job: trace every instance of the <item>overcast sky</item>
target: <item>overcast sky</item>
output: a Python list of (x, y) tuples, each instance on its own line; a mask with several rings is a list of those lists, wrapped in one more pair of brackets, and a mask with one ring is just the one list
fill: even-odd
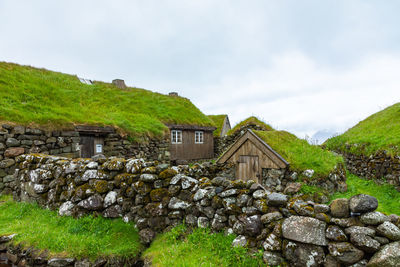
[(0, 0), (0, 60), (35, 66), (77, 75), (84, 78), (107, 81), (117, 78), (124, 79), (129, 86), (135, 86), (163, 93), (175, 91), (188, 98), (206, 114), (229, 114), (232, 125), (251, 115), (256, 115), (278, 129), (286, 129), (302, 137), (324, 129), (335, 132), (342, 132), (367, 116), (387, 106), (400, 101), (400, 1), (299, 0), (288, 1), (282, 0), (206, 0), (174, 1), (152, 0), (140, 1), (68, 0), (62, 1), (46, 0)]

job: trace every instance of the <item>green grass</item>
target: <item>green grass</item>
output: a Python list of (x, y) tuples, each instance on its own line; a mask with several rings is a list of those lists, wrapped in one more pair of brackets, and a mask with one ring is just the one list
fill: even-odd
[(52, 255), (56, 255), (81, 258), (86, 257), (93, 259), (100, 257), (136, 257), (142, 249), (137, 231), (132, 224), (126, 224), (120, 219), (112, 220), (99, 217), (88, 216), (77, 219), (70, 217), (59, 217), (56, 212), (43, 209), (34, 204), (17, 202), (12, 201), (10, 196), (0, 196), (0, 235), (17, 234), (13, 242), (20, 243), (26, 246), (32, 246), (38, 249), (47, 249)]
[(179, 124), (192, 124), (204, 126), (212, 126), (213, 122), (187, 99), (182, 97), (173, 97), (137, 88), (120, 89), (111, 84), (101, 82), (97, 82), (93, 85), (82, 84), (76, 76), (25, 66), (0, 61), (0, 121), (8, 121), (26, 125), (33, 124), (52, 129), (57, 128), (72, 128), (74, 124), (107, 125), (115, 126), (134, 137), (152, 136), (161, 137), (167, 129), (164, 123)]
[[(398, 103), (372, 115), (351, 128), (343, 134), (329, 139), (325, 142), (326, 148), (333, 150), (337, 150), (349, 152), (356, 154), (361, 154), (370, 155), (380, 150), (385, 150), (390, 154), (398, 154), (400, 151), (400, 103)], [(346, 145), (352, 145), (348, 149)]]
[(295, 135), (285, 131), (255, 131), (256, 134), (269, 145), (285, 159), (290, 163), (291, 169), (300, 173), (307, 169), (313, 169), (315, 172), (313, 178), (322, 178), (327, 176), (334, 168), (339, 163), (343, 163), (343, 158), (321, 148), (319, 146), (311, 145), (305, 140), (297, 138)]
[(372, 180), (368, 180), (362, 179), (352, 174), (348, 174), (346, 182), (348, 186), (348, 191), (344, 193), (336, 193), (331, 196), (331, 200), (338, 198), (349, 198), (354, 195), (359, 194), (365, 194), (373, 196), (377, 198), (378, 202), (378, 208), (377, 210), (387, 214), (395, 214), (400, 215), (400, 205), (399, 207), (400, 199), (400, 193), (392, 185), (386, 184), (377, 184)]
[(223, 128), (225, 119), (227, 115), (225, 114), (221, 115), (207, 115), (214, 123), (217, 128), (213, 133), (214, 137), (219, 137), (221, 133), (222, 129)]
[(272, 127), (261, 120), (254, 116), (252, 116), (242, 121), (237, 124), (229, 131), (228, 131), (227, 135), (230, 135), (234, 133), (240, 129), (242, 127), (248, 125), (255, 125), (260, 126), (263, 130), (268, 131), (270, 131), (275, 130)]
[(231, 245), (235, 235), (230, 235), (226, 236), (222, 233), (216, 233), (212, 234), (209, 229), (196, 228), (190, 233), (185, 225), (179, 225), (170, 231), (158, 236), (147, 250), (143, 253), (143, 257), (151, 259), (153, 266), (259, 266), (263, 265), (262, 256), (260, 252), (255, 255), (251, 255), (247, 253), (247, 249), (243, 248), (233, 248)]

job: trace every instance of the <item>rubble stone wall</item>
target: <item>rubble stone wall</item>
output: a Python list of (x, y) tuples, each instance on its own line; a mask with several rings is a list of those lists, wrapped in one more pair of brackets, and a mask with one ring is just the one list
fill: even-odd
[(138, 159), (68, 159), (52, 156), (30, 155), (22, 155), (16, 158), (17, 168), (14, 176), (16, 183), (14, 194), (16, 200), (37, 202), (44, 207), (57, 210), (60, 215), (80, 216), (89, 213), (111, 218), (121, 217), (126, 221), (135, 221), (142, 242), (148, 244), (153, 240), (156, 234), (183, 222), (194, 227), (209, 227), (214, 231), (221, 231), (238, 234), (233, 246), (248, 246), (264, 250), (264, 260), (270, 265), (283, 265), (285, 261), (291, 266), (352, 266), (398, 266), (400, 262), (400, 221), (397, 215), (386, 215), (376, 211), (378, 203), (374, 196), (358, 195), (348, 199), (340, 199), (333, 201), (330, 205), (317, 203), (313, 198), (268, 191), (262, 186), (253, 182), (233, 181), (217, 175), (221, 170), (212, 165), (177, 166), (171, 167), (166, 164), (158, 164)]

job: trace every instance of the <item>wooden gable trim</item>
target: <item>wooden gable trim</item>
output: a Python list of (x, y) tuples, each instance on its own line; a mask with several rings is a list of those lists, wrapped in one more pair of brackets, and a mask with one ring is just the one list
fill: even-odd
[(272, 161), (280, 167), (283, 168), (287, 167), (289, 164), (285, 159), (274, 150), (260, 138), (253, 132), (249, 129), (248, 130), (248, 131), (233, 144), (217, 161), (217, 163), (224, 163), (228, 161), (247, 140), (251, 141), (253, 144), (265, 154), (270, 157)]

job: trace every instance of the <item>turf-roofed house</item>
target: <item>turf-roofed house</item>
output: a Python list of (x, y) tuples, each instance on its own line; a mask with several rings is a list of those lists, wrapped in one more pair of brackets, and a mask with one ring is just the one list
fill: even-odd
[(0, 108), (0, 119), (2, 127), (0, 131), (0, 157), (9, 161), (0, 163), (1, 166), (12, 165), (12, 158), (25, 153), (40, 153), (65, 156), (74, 158), (79, 157), (88, 158), (98, 154), (121, 157), (140, 157), (147, 160), (170, 161), (187, 161), (203, 159), (210, 159), (214, 157), (214, 142), (213, 138), (214, 122), (205, 115), (188, 99), (173, 93), (166, 95), (139, 88), (125, 86), (124, 80), (116, 79), (111, 83), (98, 82), (71, 75), (10, 63), (0, 62), (0, 97), (2, 101)]
[(217, 137), (222, 137), (226, 136), (229, 131), (231, 130), (231, 126), (228, 115), (224, 114), (220, 115), (208, 115), (208, 116), (215, 124), (217, 128), (214, 132), (214, 136)]

